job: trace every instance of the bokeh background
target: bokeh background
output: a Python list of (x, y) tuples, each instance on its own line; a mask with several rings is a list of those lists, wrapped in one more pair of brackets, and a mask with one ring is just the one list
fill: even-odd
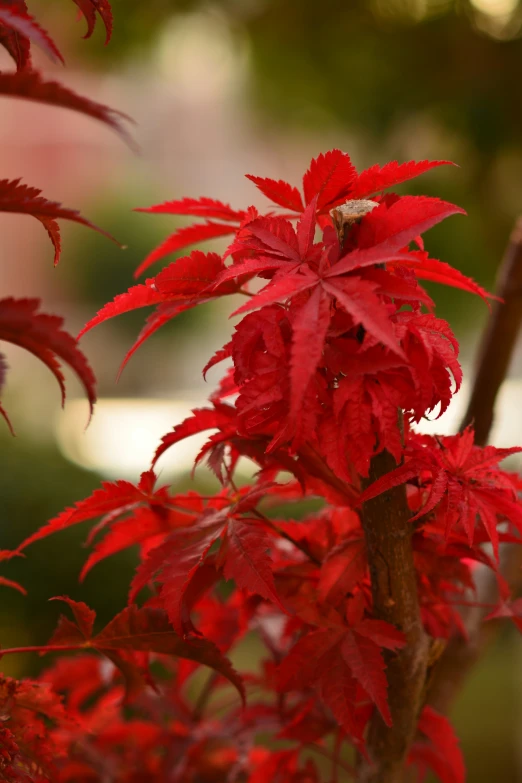
[[(0, 178), (20, 177), (102, 226), (127, 247), (124, 251), (83, 227), (63, 225), (64, 250), (61, 264), (53, 270), (51, 246), (39, 222), (23, 216), (0, 215), (0, 295), (41, 296), (45, 310), (64, 315), (68, 329), (75, 333), (106, 302), (132, 285), (132, 273), (144, 256), (183, 220), (131, 212), (133, 208), (184, 196), (214, 196), (239, 207), (264, 201), (243, 173), (285, 178), (297, 184), (311, 157), (334, 146), (349, 152), (359, 168), (393, 159), (453, 159), (461, 168), (443, 167), (406, 186), (408, 191), (436, 195), (466, 207), (468, 218), (456, 217), (429, 232), (426, 246), (435, 254), (491, 288), (514, 221), (522, 211), (522, 4), (515, 0), (228, 0), (205, 2), (185, 0), (113, 0), (115, 27), (112, 43), (104, 48), (101, 25), (91, 41), (80, 41), (84, 23), (67, 0), (32, 0), (30, 10), (56, 39), (67, 59), (66, 72), (41, 59), (45, 72), (84, 94), (128, 113), (137, 122), (132, 131), (142, 151), (136, 156), (103, 126), (71, 112), (7, 99), (0, 100)], [(82, 342), (99, 379), (100, 404), (87, 432), (87, 405), (74, 378), (69, 379), (70, 401), (62, 412), (52, 377), (36, 360), (15, 349), (7, 348), (10, 370), (4, 399), (18, 435), (14, 440), (0, 428), (0, 548), (9, 548), (76, 499), (87, 496), (103, 479), (136, 478), (147, 465), (160, 436), (206, 398), (220, 371), (205, 386), (199, 372), (209, 356), (226, 341), (231, 328), (226, 305), (207, 305), (170, 324), (137, 353), (116, 385), (116, 369), (142, 323), (146, 311), (124, 316), (95, 329)], [(87, 551), (81, 547), (87, 531), (82, 526), (34, 546), (25, 560), (5, 564), (1, 573), (26, 585), (28, 598), (2, 588), (0, 607), (0, 645), (42, 643), (50, 633), (58, 608), (46, 598), (65, 593), (93, 604), (104, 621), (123, 606), (134, 561), (133, 552), (98, 565), (80, 586), (76, 578)], [(470, 783), (522, 781), (522, 649), (518, 637), (507, 628), (496, 640), (459, 700), (454, 717), (466, 751)], [(450, 320), (461, 342), (464, 372), (472, 376), (474, 352), (487, 315), (486, 307), (466, 294), (433, 287), (440, 314)], [(497, 415), (493, 440), (498, 446), (522, 443), (522, 346), (518, 347)], [(197, 443), (178, 449), (161, 466), (163, 479), (185, 488)], [(23, 656), (2, 661), (5, 672), (19, 676), (36, 671), (40, 662)], [(465, 404), (465, 389), (438, 428), (451, 432)], [(0, 51), (0, 67), (9, 67), (7, 55)]]

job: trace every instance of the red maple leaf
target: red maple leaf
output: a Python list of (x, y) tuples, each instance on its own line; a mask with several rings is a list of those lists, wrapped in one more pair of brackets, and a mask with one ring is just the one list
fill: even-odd
[(442, 783), (465, 783), (466, 775), (462, 753), (450, 722), (445, 716), (439, 714), (429, 706), (425, 706), (421, 714), (418, 727), (419, 731), (425, 737), (417, 739), (410, 750), (407, 761), (418, 768), (419, 780), (423, 780), (427, 770), (432, 770)]
[(112, 34), (113, 20), (112, 12), (110, 4), (107, 0), (73, 0), (80, 10), (86, 21), (87, 25), (87, 31), (84, 38), (89, 38), (94, 32), (96, 21), (96, 14), (98, 13), (104, 24), (106, 32), (105, 45), (109, 43)]
[(100, 121), (112, 128), (127, 142), (131, 148), (135, 148), (135, 144), (125, 127), (123, 121), (130, 121), (129, 117), (123, 113), (79, 95), (56, 81), (47, 81), (38, 71), (30, 70), (24, 70), (14, 73), (0, 73), (0, 96), (30, 100), (45, 104), (77, 111)]
[(220, 494), (193, 524), (170, 534), (159, 546), (151, 550), (138, 568), (132, 584), (129, 601), (133, 601), (141, 589), (154, 579), (161, 583), (161, 600), (175, 629), (181, 634), (194, 629), (187, 613), (186, 595), (193, 580), (215, 542), (221, 539), (216, 564), (227, 580), (233, 578), (238, 586), (261, 596), (284, 610), (275, 589), (271, 559), (268, 551), (271, 546), (265, 527), (259, 519), (253, 518), (249, 514), (269, 488), (266, 484), (251, 488), (242, 488), (239, 498), (235, 499)]
[(30, 67), (30, 42), (37, 44), (53, 61), (64, 63), (63, 57), (56, 45), (45, 30), (41, 27), (32, 16), (28, 14), (24, 3), (12, 4), (0, 8), (0, 44), (4, 46), (13, 58), (19, 70)]
[(391, 717), (387, 701), (387, 682), (381, 649), (398, 650), (405, 645), (404, 635), (389, 624), (379, 620), (363, 619), (354, 628), (333, 627), (310, 631), (297, 642), (279, 667), (278, 685), (281, 690), (300, 689), (313, 686), (318, 689), (322, 699), (332, 711), (339, 722), (349, 733), (361, 737), (361, 726), (354, 725), (355, 706), (361, 697), (359, 691), (376, 705), (387, 725), (391, 725)]
[(54, 261), (55, 267), (59, 261), (61, 250), (61, 240), (59, 227), (56, 221), (60, 219), (70, 220), (95, 230), (118, 244), (112, 236), (86, 219), (76, 210), (65, 208), (57, 202), (48, 201), (41, 193), (39, 189), (23, 184), (18, 180), (0, 180), (0, 212), (10, 212), (31, 215), (40, 221), (46, 230), (53, 244), (55, 251)]
[(462, 434), (437, 438), (421, 438), (412, 441), (407, 449), (405, 463), (374, 482), (359, 498), (360, 504), (394, 487), (414, 479), (420, 480), (426, 489), (426, 497), (420, 510), (412, 517), (413, 521), (434, 511), (445, 524), (447, 539), (454, 527), (459, 526), (466, 532), (470, 546), (473, 542), (477, 520), (482, 523), (492, 543), (496, 557), (498, 557), (498, 539), (497, 524), (502, 519), (506, 519), (522, 532), (522, 510), (517, 501), (516, 487), (511, 476), (498, 468), (498, 462), (522, 450), (521, 448), (498, 449), (492, 446), (480, 447), (474, 445), (474, 431), (470, 426)]
[(50, 600), (63, 600), (68, 604), (74, 616), (74, 623), (62, 615), (48, 645), (0, 650), (0, 655), (37, 651), (43, 653), (49, 652), (94, 650), (109, 657), (126, 677), (140, 678), (140, 672), (133, 671), (133, 659), (127, 653), (156, 653), (184, 658), (210, 667), (230, 681), (244, 701), (244, 687), (241, 679), (230, 663), (210, 640), (195, 636), (184, 640), (173, 630), (165, 612), (156, 608), (129, 606), (117, 615), (97, 634), (93, 636), (93, 629), (96, 613), (84, 603), (74, 601), (66, 596)]
[(94, 404), (96, 400), (94, 376), (85, 356), (78, 347), (77, 341), (61, 328), (63, 321), (61, 317), (37, 312), (41, 301), (34, 299), (14, 299), (10, 297), (0, 300), (0, 339), (26, 349), (46, 364), (58, 381), (62, 394), (62, 404), (65, 400), (65, 381), (59, 361), (61, 360), (70, 366), (79, 378), (86, 392), (92, 414)]

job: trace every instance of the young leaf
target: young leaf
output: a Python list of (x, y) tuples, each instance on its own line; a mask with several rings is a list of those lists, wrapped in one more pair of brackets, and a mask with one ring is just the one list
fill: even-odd
[(338, 149), (335, 149), (320, 155), (312, 161), (308, 170), (303, 177), (303, 186), (306, 204), (310, 203), (313, 198), (317, 196), (317, 208), (320, 213), (326, 212), (349, 197), (352, 184), (356, 176), (356, 170), (351, 161), (349, 156)]
[(233, 408), (227, 405), (221, 404), (215, 404), (214, 408), (209, 408), (193, 409), (192, 415), (179, 424), (174, 427), (173, 431), (162, 437), (161, 444), (155, 452), (152, 464), (153, 467), (164, 452), (177, 443), (193, 435), (209, 429), (225, 429), (230, 422), (235, 420), (235, 412)]
[(361, 172), (354, 182), (349, 196), (354, 199), (367, 198), (383, 190), (418, 176), (435, 167), (443, 165), (456, 165), (448, 161), (431, 161), (426, 160), (418, 162), (411, 161), (403, 164), (398, 164), (396, 160), (383, 166), (375, 165)]
[(365, 248), (386, 243), (386, 249), (392, 251), (402, 249), (418, 236), (446, 218), (455, 214), (466, 214), (462, 208), (439, 199), (421, 196), (403, 196), (389, 206), (384, 201), (363, 218), (358, 236), (358, 248)]
[(262, 193), (273, 202), (285, 208), (298, 212), (302, 212), (304, 208), (301, 196), (297, 188), (282, 180), (277, 181), (269, 178), (262, 178), (247, 174), (246, 177), (253, 182)]

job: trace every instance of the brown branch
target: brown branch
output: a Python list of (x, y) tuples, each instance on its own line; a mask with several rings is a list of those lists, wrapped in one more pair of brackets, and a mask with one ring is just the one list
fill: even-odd
[(522, 322), (522, 216), (515, 225), (500, 268), (496, 286), (496, 293), (504, 302), (495, 302), (491, 318), (484, 333), (478, 355), (476, 374), (467, 410), (462, 423), (461, 429), (472, 423), (475, 430), (475, 442), (479, 445), (486, 445), (493, 421), (496, 397), (506, 376)]
[[(413, 556), (411, 516), (407, 502), (405, 484), (390, 490), (364, 503), (360, 514), (366, 542), (372, 590), (374, 616), (393, 625), (402, 631), (406, 638), (406, 646), (396, 654), (387, 656), (388, 701), (393, 722), (391, 728), (387, 726), (378, 712), (374, 712), (370, 724), (367, 741), (368, 759), (360, 759), (358, 767), (358, 780), (362, 783), (404, 783), (405, 760), (416, 730), (423, 697), (429, 651), (429, 641), (422, 624), (417, 589), (417, 582)], [(342, 246), (354, 222), (375, 207), (375, 201), (349, 201), (331, 213)], [(389, 452), (384, 451), (372, 458), (369, 476), (362, 484), (365, 488), (397, 467), (395, 459)], [(403, 429), (402, 412), (398, 411), (397, 426)]]
[[(421, 621), (411, 540), (412, 530), (404, 485), (394, 488), (365, 503), (361, 515), (367, 546), (372, 588), (374, 616), (393, 624), (405, 634), (406, 646), (397, 654), (388, 658), (387, 674), (389, 704), (393, 722), (392, 727), (386, 726), (379, 714), (375, 712), (370, 725), (367, 748), (372, 763), (362, 761), (359, 768), (359, 780), (363, 783), (401, 783), (404, 779), (404, 762), (415, 733), (423, 694), (429, 650), (429, 643)], [(372, 459), (368, 485), (395, 468), (395, 459), (387, 452), (382, 452)]]
[[(476, 374), (468, 407), (461, 425), (461, 430), (473, 423), (475, 430), (475, 442), (479, 445), (486, 445), (493, 421), (496, 398), (507, 373), (522, 321), (522, 218), (518, 219), (512, 233), (499, 272), (496, 289), (497, 294), (504, 301), (495, 303), (490, 321), (482, 339), (478, 357)], [(482, 622), (486, 613), (485, 609), (475, 608), (467, 611), (462, 617), (468, 634), (468, 641), (459, 635), (451, 639), (433, 671), (427, 691), (427, 702), (442, 714), (447, 714), (467, 677), (494, 633), (494, 626)], [(519, 547), (507, 546), (502, 551), (501, 570), (514, 590), (520, 589), (520, 579), (521, 551)], [(498, 589), (494, 573), (482, 566), (476, 577), (477, 597), (478, 603), (491, 604), (498, 600)]]

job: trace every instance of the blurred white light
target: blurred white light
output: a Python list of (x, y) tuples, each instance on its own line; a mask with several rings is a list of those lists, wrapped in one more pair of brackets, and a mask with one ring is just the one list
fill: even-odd
[[(69, 400), (65, 409), (56, 416), (56, 433), (58, 444), (64, 456), (83, 467), (97, 471), (108, 478), (126, 478), (135, 480), (141, 472), (148, 469), (155, 451), (160, 443), (161, 437), (190, 415), (192, 409), (206, 404), (200, 397), (188, 395), (188, 400), (102, 399), (96, 404), (95, 413), (89, 427), (85, 430), (85, 400)], [(185, 440), (171, 448), (158, 462), (158, 470), (179, 473), (190, 471), (198, 451), (208, 437), (208, 433), (202, 433)]]
[[(143, 470), (147, 470), (162, 437), (191, 414), (192, 409), (209, 405), (200, 395), (187, 393), (186, 398), (174, 400), (140, 399), (102, 399), (98, 401), (92, 422), (85, 431), (85, 399), (70, 400), (56, 418), (56, 438), (61, 451), (69, 460), (86, 468), (95, 470), (110, 479), (123, 478), (135, 480)], [(522, 396), (522, 380), (508, 380), (503, 385), (497, 404), (497, 411), (490, 440), (497, 447), (511, 447), (522, 443), (522, 413), (520, 403)], [(169, 475), (187, 473), (192, 469), (196, 455), (209, 436), (208, 431), (190, 437), (170, 448), (158, 461), (157, 471)], [(421, 433), (447, 435), (456, 433), (467, 406), (469, 384), (465, 383), (446, 412), (440, 419), (423, 420), (414, 428)]]
[(518, 5), (518, 0), (471, 0), (473, 6), (482, 13), (492, 17), (509, 17), (514, 12)]
[(244, 54), (236, 44), (226, 23), (217, 13), (196, 12), (176, 16), (164, 30), (157, 49), (159, 66), (176, 90), (184, 92), (192, 98), (199, 99), (215, 98), (240, 80), (245, 69)]

